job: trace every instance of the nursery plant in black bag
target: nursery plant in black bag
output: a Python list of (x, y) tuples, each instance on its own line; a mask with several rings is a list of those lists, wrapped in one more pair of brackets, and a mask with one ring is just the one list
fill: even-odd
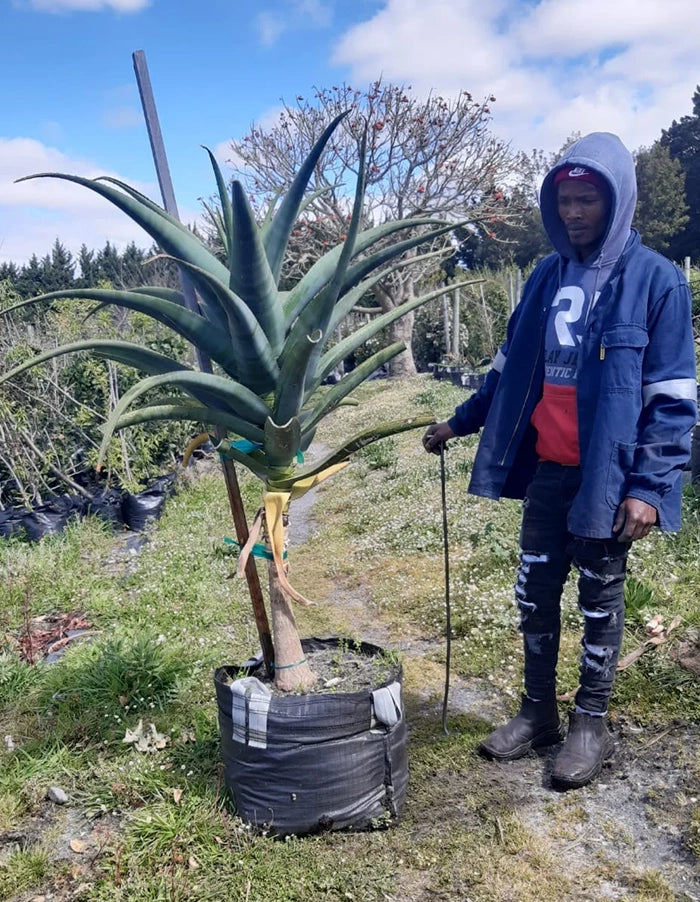
[[(283, 777), (280, 770), (289, 753), (281, 750), (272, 767), (257, 756), (268, 750), (250, 740), (250, 721), (259, 703), (246, 693), (246, 735), (237, 764), (227, 764), (227, 779), (244, 818), (271, 820), (280, 831), (363, 826), (385, 812), (394, 817), (405, 792), (405, 724), (401, 707), (399, 675), (357, 698), (313, 693), (318, 681), (296, 627), (292, 605), (309, 603), (289, 582), (285, 559), (290, 505), (309, 490), (347, 465), (354, 452), (387, 436), (435, 422), (430, 414), (372, 425), (313, 463), (303, 459), (320, 423), (360, 385), (406, 348), (398, 341), (373, 353), (333, 385), (320, 387), (339, 364), (404, 315), (444, 292), (442, 287), (387, 311), (332, 345), (328, 342), (367, 291), (407, 262), (401, 256), (425, 243), (446, 237), (453, 225), (426, 218), (386, 222), (363, 230), (367, 132), (361, 118), (342, 113), (328, 125), (308, 153), (283, 199), (273, 202), (265, 228), (259, 226), (242, 183), (227, 184), (214, 155), (210, 154), (221, 205), (217, 225), (226, 263), (222, 263), (202, 240), (130, 187), (119, 182), (59, 174), (51, 176), (77, 183), (109, 200), (140, 224), (191, 281), (200, 300), (199, 311), (190, 308), (182, 292), (148, 287), (133, 292), (94, 288), (51, 293), (42, 299), (86, 299), (145, 313), (194, 345), (200, 360), (210, 360), (217, 372), (197, 372), (160, 353), (128, 342), (86, 341), (79, 347), (149, 374), (123, 394), (104, 427), (103, 456), (115, 430), (164, 419), (205, 423), (222, 459), (248, 468), (263, 484), (261, 505), (240, 555), (239, 570), (245, 573), (250, 554), (267, 558), (273, 645), (263, 600), (250, 590), (266, 673), (274, 673), (275, 691), (295, 693), (269, 705), (270, 750), (303, 745), (299, 737), (327, 736)], [(307, 194), (316, 191), (327, 145), (337, 129), (347, 129), (359, 145), (358, 178), (353, 206), (341, 244), (321, 256), (290, 292), (279, 288), (286, 247)], [(138, 500), (124, 520), (138, 525), (161, 509), (161, 493), (149, 491), (125, 499), (125, 510)], [(225, 710), (233, 692), (217, 679), (224, 749), (236, 740)], [(0, 379), (10, 379), (35, 364), (37, 360), (25, 362)], [(312, 823), (307, 828), (298, 819), (301, 799)], [(55, 356), (76, 349), (75, 345), (56, 349)], [(261, 798), (247, 800), (247, 787)]]

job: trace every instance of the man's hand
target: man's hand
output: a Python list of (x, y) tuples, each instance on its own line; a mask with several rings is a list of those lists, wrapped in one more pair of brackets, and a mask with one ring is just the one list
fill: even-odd
[(456, 435), (446, 421), (430, 425), (423, 436), (423, 447), (428, 453), (440, 454), (440, 446)]
[(646, 536), (657, 521), (657, 510), (651, 505), (636, 498), (626, 497), (618, 508), (613, 527), (613, 532), (617, 534), (618, 541), (631, 542)]

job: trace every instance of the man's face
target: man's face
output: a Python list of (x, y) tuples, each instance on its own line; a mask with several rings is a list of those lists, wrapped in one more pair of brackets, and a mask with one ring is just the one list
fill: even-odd
[(557, 196), (558, 212), (567, 232), (570, 241), (577, 253), (579, 260), (583, 260), (595, 250), (606, 228), (608, 220), (608, 203), (604, 192), (594, 185), (588, 182), (567, 179), (559, 183)]

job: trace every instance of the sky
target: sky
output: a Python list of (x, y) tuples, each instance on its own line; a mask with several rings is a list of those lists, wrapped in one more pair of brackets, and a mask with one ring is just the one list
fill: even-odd
[(413, 94), (470, 92), (477, 100), (494, 95), (492, 129), (516, 149), (555, 152), (572, 132), (615, 131), (631, 150), (650, 145), (673, 120), (692, 113), (692, 97), (700, 77), (700, 4), (695, 0), (337, 0), (79, 0), (0, 0), (0, 261), (26, 262), (33, 253), (44, 257), (57, 238), (75, 255), (82, 244), (99, 249), (108, 240), (122, 249), (131, 240), (146, 248), (151, 240), (125, 216), (86, 189), (67, 182), (44, 179), (14, 183), (16, 179), (37, 172), (55, 171), (92, 177), (109, 174), (128, 182), (161, 202), (132, 64), (133, 51), (142, 50), (146, 57), (181, 218), (190, 223), (202, 214), (200, 200), (215, 193), (204, 144), (225, 164), (230, 139), (244, 137), (253, 122), (270, 123), (283, 102), (341, 82), (363, 89), (376, 79), (412, 86)]

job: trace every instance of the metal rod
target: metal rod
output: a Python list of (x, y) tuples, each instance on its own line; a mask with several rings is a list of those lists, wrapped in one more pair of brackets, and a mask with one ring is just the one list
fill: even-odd
[[(156, 171), (165, 210), (175, 218), (179, 219), (173, 186), (144, 51), (138, 50), (132, 54), (134, 68)], [(250, 558), (245, 570), (247, 582), (267, 674), (272, 677), (274, 665), (274, 648), (258, 573), (254, 561)], [(247, 542), (249, 532), (236, 472), (232, 461), (222, 461), (222, 467), (237, 539), (241, 547)], [(187, 309), (199, 313), (199, 305), (193, 285), (185, 272), (179, 267), (180, 284)], [(200, 349), (196, 349), (199, 368), (203, 372), (212, 373), (211, 361)], [(218, 426), (214, 434), (219, 442), (225, 438), (225, 431)]]
[(442, 713), (442, 723), (444, 735), (449, 735), (449, 730), (447, 725), (448, 705), (450, 685), (451, 653), (451, 640), (452, 636), (451, 619), (449, 546), (446, 487), (446, 462), (445, 458), (446, 446), (444, 442), (440, 445), (441, 504), (442, 508), (442, 518), (445, 584), (445, 626), (446, 648), (445, 679)]

